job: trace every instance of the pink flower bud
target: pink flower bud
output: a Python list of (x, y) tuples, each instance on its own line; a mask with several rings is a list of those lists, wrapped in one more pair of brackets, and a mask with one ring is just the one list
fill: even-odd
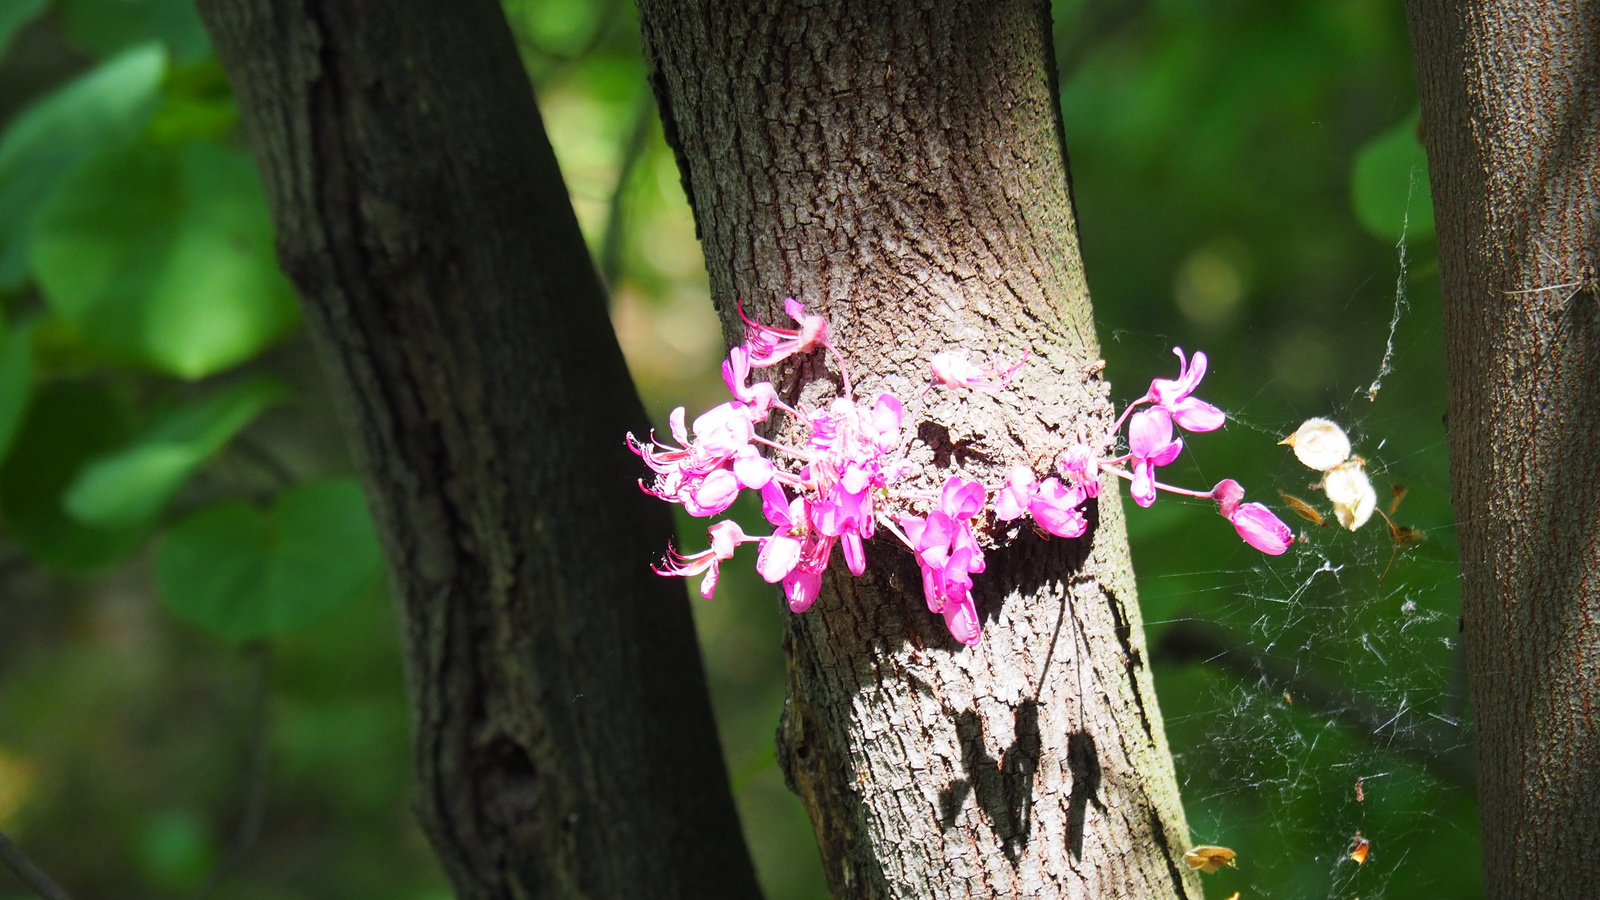
[(1291, 529), (1262, 504), (1255, 502), (1241, 504), (1230, 519), (1241, 537), (1251, 546), (1270, 555), (1282, 555), (1294, 541)]

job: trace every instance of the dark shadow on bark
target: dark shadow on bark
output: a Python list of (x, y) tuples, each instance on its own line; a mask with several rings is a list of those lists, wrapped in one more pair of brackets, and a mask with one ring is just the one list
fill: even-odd
[(956, 780), (940, 792), (941, 819), (945, 830), (953, 827), (967, 796), (975, 790), (979, 807), (990, 820), (1007, 858), (1015, 866), (1031, 838), (1033, 798), (1033, 776), (1038, 767), (1042, 749), (1039, 731), (1037, 702), (1028, 698), (1015, 711), (1013, 740), (997, 760), (989, 755), (985, 746), (981, 720), (976, 711), (963, 711), (957, 716), (956, 727), (962, 750), (962, 765), (968, 777)]
[(1087, 809), (1091, 804), (1100, 812), (1105, 812), (1105, 807), (1098, 797), (1101, 784), (1101, 768), (1098, 749), (1091, 735), (1082, 731), (1072, 733), (1069, 737), (1067, 752), (1067, 764), (1072, 777), (1072, 784), (1069, 802), (1068, 835), (1068, 848), (1075, 860), (1082, 861)]
[(1184, 875), (1176, 863), (1177, 855), (1168, 836), (1166, 827), (1159, 816), (1154, 815), (1152, 810), (1149, 820), (1150, 832), (1155, 843), (1160, 847), (1167, 862), (1168, 873), (1177, 896), (1187, 899), (1189, 895), (1185, 883)]
[(948, 470), (974, 462), (995, 466), (996, 460), (979, 449), (980, 442), (967, 438), (955, 439), (945, 425), (932, 421), (923, 421), (917, 424), (917, 439), (933, 450), (936, 469)]
[[(1025, 526), (1015, 529), (1020, 532), (1003, 546), (985, 551), (987, 569), (975, 581), (973, 595), (980, 619), (986, 626), (993, 622), (1007, 598), (1014, 595), (1024, 597), (1033, 596), (1042, 589), (1059, 585), (1059, 593), (1066, 597), (1065, 587), (1079, 576), (1089, 558), (1098, 529), (1100, 518), (1098, 500), (1088, 500), (1082, 507), (1089, 526), (1083, 537), (1070, 539), (1056, 537)], [(1119, 631), (1119, 635), (1126, 644), (1127, 637)]]

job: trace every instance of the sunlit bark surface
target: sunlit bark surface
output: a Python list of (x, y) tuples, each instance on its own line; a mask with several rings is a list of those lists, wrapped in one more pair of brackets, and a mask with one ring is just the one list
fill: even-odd
[[(887, 389), (906, 399), (926, 487), (955, 472), (997, 485), (1010, 464), (1030, 464), (1041, 475), (1078, 436), (1105, 432), (1110, 415), (1079, 252), (1056, 95), (1046, 3), (731, 3), (646, 0), (639, 5), (657, 94), (703, 239), (715, 302), (732, 341), (741, 338), (734, 304), (776, 323), (788, 295), (826, 313), (862, 397)], [(811, 813), (833, 890), (838, 897), (1200, 897), (1197, 878), (1180, 862), (1188, 837), (1149, 673), (1116, 486), (1107, 484), (1089, 536), (1069, 541), (993, 529), (988, 571), (976, 577), (984, 641), (967, 650), (926, 610), (916, 564), (886, 535), (869, 543), (869, 571), (859, 580), (836, 567), (812, 610), (789, 620), (790, 691), (779, 737), (779, 761)], [(1001, 396), (936, 392), (916, 404), (933, 353), (958, 345), (980, 362), (1031, 358), (1010, 391)], [(826, 402), (840, 380), (820, 355), (780, 369), (780, 392), (809, 403)]]

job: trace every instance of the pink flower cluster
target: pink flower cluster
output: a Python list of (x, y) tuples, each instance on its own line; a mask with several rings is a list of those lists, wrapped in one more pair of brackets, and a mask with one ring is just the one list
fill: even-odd
[[(1205, 493), (1158, 483), (1155, 469), (1173, 463), (1184, 447), (1172, 428), (1204, 433), (1221, 427), (1226, 417), (1220, 409), (1191, 395), (1207, 370), (1203, 352), (1186, 360), (1180, 348), (1178, 379), (1154, 379), (1148, 392), (1129, 406), (1101, 446), (1110, 445), (1127, 421), (1128, 453), (1107, 459), (1083, 442), (1068, 449), (1058, 461), (1056, 475), (1040, 480), (1025, 466), (1011, 468), (1004, 483), (992, 488), (956, 474), (947, 475), (936, 497), (902, 487), (915, 468), (905, 456), (902, 431), (903, 405), (893, 394), (881, 393), (868, 404), (853, 397), (844, 361), (830, 342), (828, 322), (791, 298), (784, 307), (798, 328), (777, 328), (746, 318), (746, 342), (733, 348), (721, 368), (732, 399), (703, 414), (687, 427), (681, 406), (668, 419), (675, 444), (627, 439), (655, 476), (643, 490), (703, 518), (723, 513), (743, 490), (758, 491), (771, 534), (749, 536), (731, 519), (712, 524), (708, 550), (685, 556), (671, 549), (657, 571), (663, 575), (702, 576), (701, 595), (712, 597), (720, 566), (745, 542), (759, 544), (756, 570), (768, 583), (781, 583), (791, 611), (804, 612), (815, 600), (836, 546), (852, 576), (866, 571), (865, 543), (882, 526), (916, 556), (929, 611), (942, 615), (952, 636), (970, 646), (979, 642), (982, 627), (972, 598), (973, 576), (986, 568), (978, 533), (988, 510), (1000, 523), (1030, 517), (1039, 531), (1063, 538), (1080, 538), (1089, 529), (1082, 505), (1099, 494), (1102, 471), (1130, 480), (1134, 502), (1148, 508), (1159, 490), (1214, 500), (1245, 542), (1268, 554), (1283, 554), (1294, 539), (1288, 528), (1260, 503), (1242, 503), (1243, 487), (1229, 478)], [(749, 383), (750, 372), (820, 348), (834, 355), (841, 371), (842, 393), (824, 408), (790, 408), (768, 382)], [(1008, 367), (984, 369), (957, 350), (936, 355), (930, 367), (930, 385), (997, 392), (1005, 389), (1027, 359)], [(776, 409), (803, 425), (806, 437), (798, 446), (781, 445), (755, 433)], [(780, 467), (761, 453), (764, 445), (787, 461)]]

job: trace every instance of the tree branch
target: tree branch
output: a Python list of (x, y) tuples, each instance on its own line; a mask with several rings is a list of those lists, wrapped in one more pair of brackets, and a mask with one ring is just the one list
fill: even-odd
[(643, 158), (654, 117), (654, 103), (647, 93), (640, 100), (629, 135), (623, 146), (623, 152), (619, 161), (617, 180), (610, 198), (606, 229), (604, 233), (600, 258), (600, 273), (613, 302), (622, 264), (622, 254), (625, 244), (628, 206), (626, 191), (634, 170)]
[(35, 892), (43, 900), (71, 900), (70, 895), (63, 889), (13, 842), (4, 833), (0, 831), (0, 859), (24, 884)]
[(192, 896), (192, 900), (205, 900), (237, 867), (259, 838), (265, 816), (269, 785), (270, 739), (268, 702), (269, 698), (271, 647), (264, 643), (256, 643), (247, 648), (253, 663), (253, 675), (251, 692), (250, 731), (247, 743), (249, 755), (244, 812), (227, 852)]

